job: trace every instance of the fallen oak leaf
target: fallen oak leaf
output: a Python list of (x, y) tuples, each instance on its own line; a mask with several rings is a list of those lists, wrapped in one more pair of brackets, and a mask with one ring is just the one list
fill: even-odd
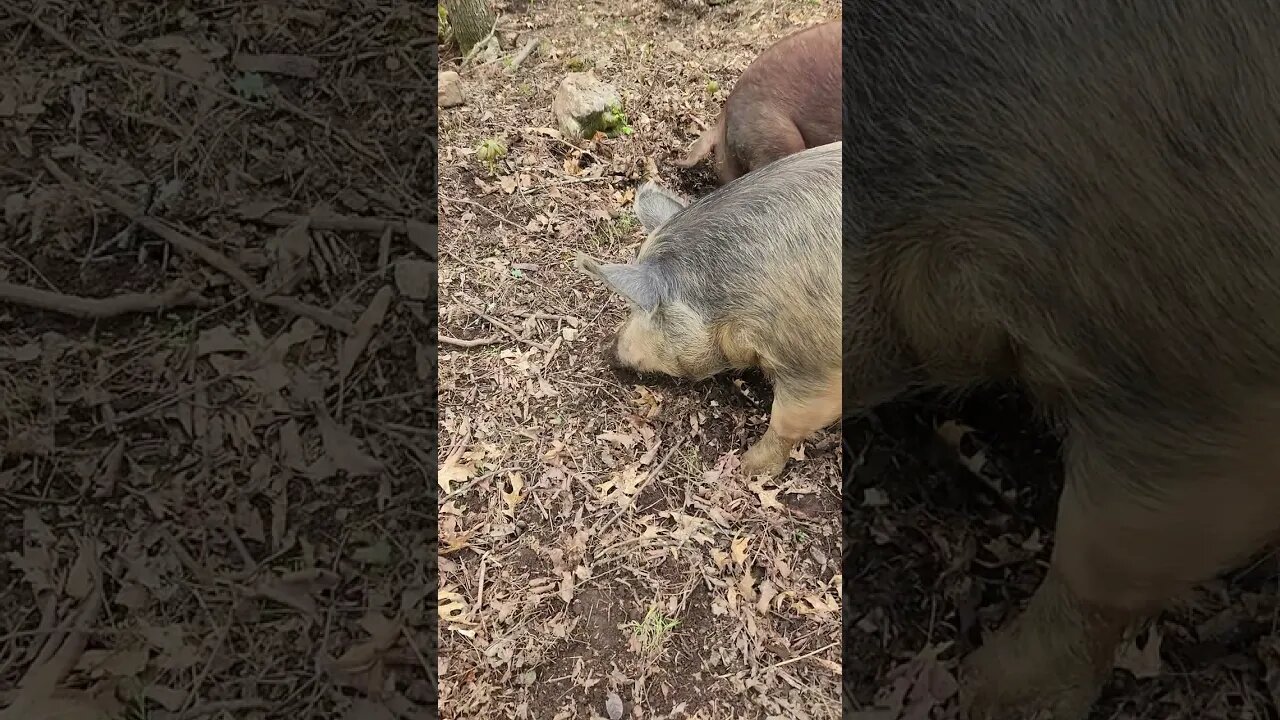
[(469, 612), (469, 607), (462, 595), (450, 590), (439, 590), (438, 597), (437, 613), (441, 620), (452, 623), (473, 624), (468, 622), (464, 619)]
[(502, 491), (501, 495), (506, 507), (502, 510), (510, 517), (514, 517), (516, 508), (525, 497), (523, 492), (525, 485), (522, 474), (517, 472), (510, 472), (508, 478), (512, 489), (510, 492)]
[(1138, 648), (1138, 637), (1135, 637), (1118, 650), (1115, 663), (1115, 667), (1129, 671), (1138, 679), (1156, 678), (1162, 674), (1162, 662), (1160, 653), (1163, 639), (1158, 627), (1153, 623), (1146, 633), (1144, 646)]
[(320, 569), (313, 569), (277, 576), (271, 572), (261, 576), (253, 590), (258, 596), (275, 601), (299, 611), (314, 619), (319, 619), (318, 606), (312, 594), (337, 585), (338, 579), (333, 573)]
[(781, 489), (775, 488), (766, 490), (762, 487), (757, 488), (759, 489), (754, 488), (763, 509), (770, 509), (785, 510), (784, 506), (776, 499)]
[(345, 471), (352, 477), (372, 476), (381, 473), (384, 467), (382, 462), (370, 456), (363, 451), (362, 442), (336, 423), (323, 408), (317, 407), (316, 413), (324, 449), (337, 468)]
[(401, 636), (401, 628), (400, 624), (383, 616), (379, 613), (370, 613), (360, 620), (361, 627), (370, 634), (370, 638), (351, 645), (342, 655), (328, 662), (330, 670), (347, 673), (356, 673), (369, 670), (378, 662), (387, 651), (393, 647)]

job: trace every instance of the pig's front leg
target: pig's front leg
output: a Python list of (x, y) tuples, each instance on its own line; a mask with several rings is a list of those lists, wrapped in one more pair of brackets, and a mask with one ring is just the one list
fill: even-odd
[(775, 394), (768, 428), (764, 435), (743, 454), (742, 471), (748, 477), (760, 475), (773, 476), (781, 473), (794, 446), (819, 430), (839, 419), (841, 411), (841, 392), (840, 377), (838, 373), (817, 384), (803, 385), (781, 382), (775, 386)]
[(1070, 437), (1067, 446), (1067, 481), (1059, 506), (1055, 546), (1048, 575), (1021, 615), (990, 638), (964, 664), (961, 696), (968, 720), (1084, 720), (1112, 668), (1115, 653), (1125, 633), (1179, 593), (1242, 560), (1274, 538), (1280, 527), (1280, 455), (1272, 439), (1280, 417), (1254, 417), (1231, 426), (1204, 418), (1176, 429), (1129, 421), (1098, 423), (1107, 429), (1106, 437)]

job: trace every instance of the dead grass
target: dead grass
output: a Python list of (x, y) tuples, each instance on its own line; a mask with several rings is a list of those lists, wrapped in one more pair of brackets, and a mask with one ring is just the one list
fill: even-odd
[(434, 485), (427, 480), (434, 437), (434, 262), (433, 17), (425, 6), (364, 0), (353, 23), (351, 3), (197, 4), (15, 0), (0, 11), (0, 585), (0, 718), (421, 717), (435, 695), (435, 618)]
[[(735, 78), (758, 53), (787, 33), (839, 14), (836, 3), (734, 1), (708, 10), (645, 3), (589, 4), (536, 0), (504, 4), (497, 31), (503, 55), (460, 69), (466, 104), (442, 112), (440, 194), (444, 217), (441, 229), (441, 378), (441, 709), (446, 718), (586, 718), (610, 716), (609, 698), (615, 693), (628, 717), (717, 718), (836, 718), (839, 713), (838, 449), (830, 435), (776, 483), (750, 484), (736, 472), (738, 454), (763, 431), (769, 402), (758, 383), (731, 378), (708, 384), (650, 387), (628, 384), (604, 368), (598, 346), (622, 319), (623, 305), (572, 269), (577, 249), (618, 260), (633, 254), (643, 237), (630, 207), (634, 188), (651, 173), (687, 192), (706, 192), (707, 170), (678, 176), (673, 162), (716, 115)], [(618, 88), (632, 134), (575, 145), (558, 137), (550, 109), (556, 87), (566, 73), (587, 68)], [(536, 39), (538, 48), (512, 72), (502, 60)], [(441, 69), (458, 69), (459, 59), (445, 51)]]

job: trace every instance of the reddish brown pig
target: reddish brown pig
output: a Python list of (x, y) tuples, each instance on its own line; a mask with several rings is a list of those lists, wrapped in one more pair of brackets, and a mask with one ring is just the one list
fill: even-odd
[(770, 47), (748, 66), (730, 94), (717, 124), (703, 133), (677, 165), (688, 168), (700, 162), (714, 151), (716, 172), (722, 184), (784, 156), (841, 139), (841, 23), (837, 20), (811, 27), (788, 36)]

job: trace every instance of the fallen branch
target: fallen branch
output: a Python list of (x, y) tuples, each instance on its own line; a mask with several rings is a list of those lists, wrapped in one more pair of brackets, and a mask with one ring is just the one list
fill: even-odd
[(281, 211), (270, 211), (258, 217), (245, 217), (246, 220), (251, 220), (275, 227), (288, 227), (308, 216), (311, 229), (341, 232), (357, 232), (381, 236), (389, 230), (404, 233), (409, 240), (430, 259), (437, 260), (437, 251), (435, 247), (438, 230), (437, 225), (414, 220), (396, 220), (373, 217), (354, 216), (324, 213), (318, 213), (307, 216)]
[(102, 607), (102, 590), (101, 571), (97, 563), (96, 542), (86, 539), (81, 545), (80, 552), (88, 555), (91, 561), (91, 576), (93, 584), (65, 637), (59, 634), (48, 637), (40, 654), (43, 659), (32, 665), (18, 682), (16, 696), (9, 707), (0, 712), (0, 720), (29, 720), (33, 718), (49, 718), (57, 716), (42, 711), (42, 706), (48, 705), (59, 685), (71, 672), (80, 660), (88, 643), (91, 629)]
[(550, 348), (545, 344), (523, 337), (514, 327), (472, 307), (472, 309), (477, 315), (491, 324), (507, 333), (515, 340), (548, 353), (550, 352)]
[(183, 306), (206, 306), (213, 302), (198, 293), (187, 282), (179, 280), (160, 293), (125, 293), (103, 298), (80, 297), (57, 292), (47, 291), (7, 282), (0, 281), (0, 301), (50, 311), (82, 318), (97, 319), (109, 318), (132, 313), (149, 312)]
[(517, 70), (521, 64), (533, 53), (540, 43), (540, 39), (535, 37), (527, 42), (523, 48), (511, 59), (510, 66), (512, 71)]
[(192, 707), (179, 713), (168, 715), (173, 720), (192, 720), (225, 712), (230, 713), (240, 711), (265, 710), (272, 707), (271, 703), (260, 699), (239, 699), (237, 700), (228, 700), (212, 701)]
[(458, 339), (442, 335), (438, 335), (438, 343), (463, 348), (470, 348), (501, 343), (501, 339), (497, 338)]
[(354, 333), (354, 325), (348, 320), (329, 311), (289, 297), (269, 295), (241, 268), (229, 258), (200, 241), (185, 234), (161, 220), (138, 211), (129, 201), (113, 193), (77, 181), (50, 158), (44, 157), (44, 165), (55, 178), (68, 187), (86, 189), (101, 202), (178, 249), (199, 258), (232, 279), (245, 290), (254, 301), (279, 308), (304, 317), (348, 335)]

